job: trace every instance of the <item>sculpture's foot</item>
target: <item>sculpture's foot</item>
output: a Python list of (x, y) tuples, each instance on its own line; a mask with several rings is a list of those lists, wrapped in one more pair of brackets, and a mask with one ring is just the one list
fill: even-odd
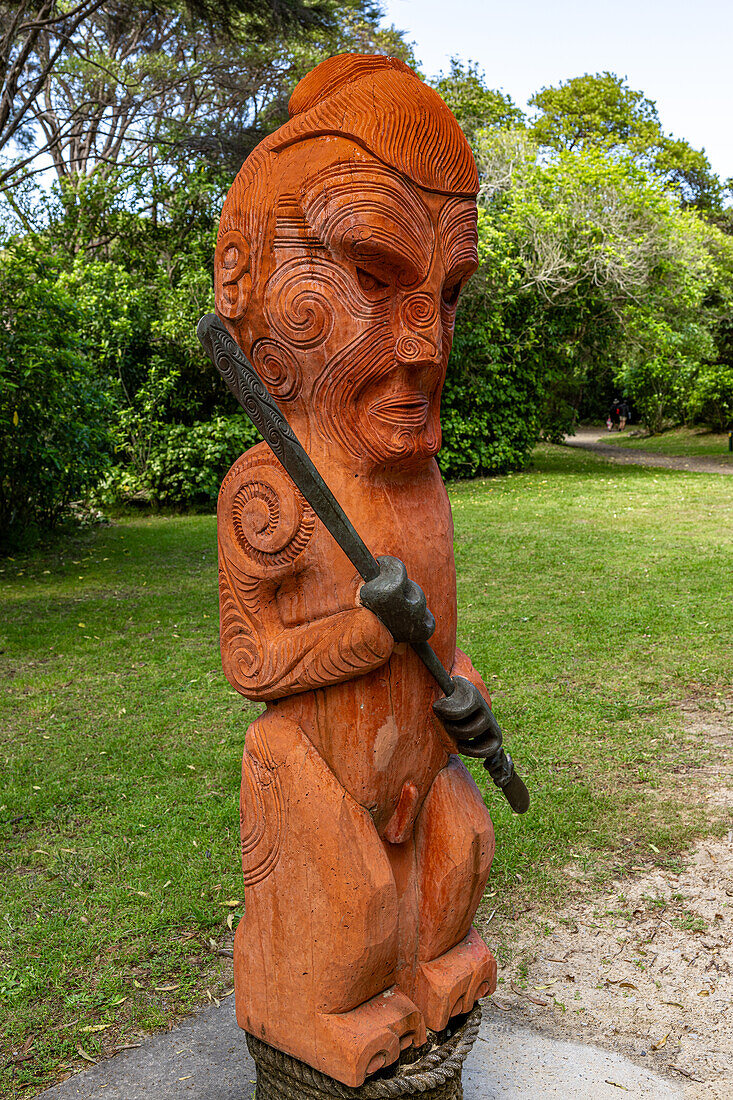
[(352, 1087), (361, 1085), (367, 1076), (396, 1061), (402, 1051), (411, 1046), (419, 1046), (426, 1042), (426, 1030), (422, 1015), (411, 1000), (394, 987), (346, 1013), (320, 1014), (314, 1035), (314, 1049), (304, 1059), (325, 1073)]
[(343, 1098), (347, 1090), (354, 1100), (375, 1100), (380, 1097), (396, 1099), (419, 1096), (419, 1100), (463, 1100), (461, 1077), (462, 1065), (478, 1033), (481, 1017), (481, 1006), (476, 1006), (468, 1018), (459, 1017), (441, 1034), (430, 1033), (427, 1041), (420, 1051), (411, 1051), (374, 1078), (369, 1078), (363, 1086), (345, 1090), (342, 1084), (247, 1033), (247, 1044), (257, 1067), (257, 1082), (256, 1093), (258, 1100), (307, 1100), (327, 1100), (332, 1097)]
[(496, 960), (472, 926), (465, 938), (453, 948), (436, 959), (418, 964), (414, 999), (423, 1014), (427, 1027), (435, 1031), (443, 1031), (451, 1017), (460, 1013), (470, 1012), (477, 1000), (495, 991), (497, 970)]

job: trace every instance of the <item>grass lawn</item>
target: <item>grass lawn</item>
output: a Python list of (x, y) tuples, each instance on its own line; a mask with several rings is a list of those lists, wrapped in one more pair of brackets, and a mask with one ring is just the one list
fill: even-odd
[(651, 436), (636, 434), (640, 429), (631, 427), (632, 436), (627, 428), (626, 433), (599, 431), (599, 441), (613, 445), (642, 450), (657, 454), (686, 457), (706, 457), (713, 456), (733, 462), (733, 455), (728, 450), (728, 433), (716, 433), (703, 429), (676, 428)]
[[(244, 729), (258, 709), (235, 695), (222, 676), (218, 659), (215, 518), (208, 516), (126, 518), (45, 552), (1, 561), (0, 721), (5, 779), (0, 800), (4, 894), (0, 915), (0, 1006), (3, 1059), (23, 1057), (0, 1070), (0, 1097), (30, 1096), (89, 1059), (113, 1050), (230, 988), (218, 948), (241, 913), (237, 802)], [(602, 881), (633, 864), (673, 861), (694, 835), (723, 827), (677, 772), (681, 761), (705, 762), (711, 750), (682, 726), (676, 704), (690, 696), (711, 700), (731, 693), (731, 575), (733, 484), (717, 476), (611, 465), (586, 452), (543, 446), (527, 473), (452, 485), (460, 598), (459, 640), (493, 689), (496, 712), (534, 800), (527, 817), (513, 817), (493, 788), (487, 793), (497, 832), (497, 854), (491, 879), (492, 907), (509, 911), (523, 904), (556, 905), (567, 887), (562, 870), (574, 859)]]

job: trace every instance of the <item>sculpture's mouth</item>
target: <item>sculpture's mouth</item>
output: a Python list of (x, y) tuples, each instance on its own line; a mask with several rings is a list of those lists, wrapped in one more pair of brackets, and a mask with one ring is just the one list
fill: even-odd
[(414, 431), (425, 427), (430, 409), (430, 404), (426, 396), (420, 392), (410, 391), (397, 391), (372, 403), (369, 408), (369, 415), (393, 428), (401, 428)]

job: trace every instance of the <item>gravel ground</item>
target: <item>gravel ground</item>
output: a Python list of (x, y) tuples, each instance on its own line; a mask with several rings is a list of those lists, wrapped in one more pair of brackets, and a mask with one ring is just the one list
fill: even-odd
[[(733, 828), (722, 836), (703, 839), (674, 867), (641, 867), (599, 894), (575, 867), (567, 868), (569, 901), (559, 912), (536, 919), (526, 914), (503, 933), (511, 945), (511, 959), (499, 970), (500, 985), (485, 1011), (525, 1022), (549, 1037), (595, 1043), (629, 1057), (637, 1066), (677, 1081), (691, 1100), (729, 1100), (733, 1095)], [(718, 699), (714, 709), (703, 709), (692, 699), (680, 707), (686, 729), (702, 735), (715, 752), (715, 762), (700, 766), (692, 759), (681, 766), (692, 799), (703, 798), (714, 816), (733, 825), (733, 699)], [(491, 926), (483, 932), (490, 943)]]

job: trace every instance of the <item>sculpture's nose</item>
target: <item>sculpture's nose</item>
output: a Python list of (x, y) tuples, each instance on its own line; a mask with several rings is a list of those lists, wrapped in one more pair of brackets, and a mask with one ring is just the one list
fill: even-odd
[(423, 291), (413, 293), (405, 297), (399, 309), (399, 332), (395, 350), (397, 359), (405, 365), (438, 365), (442, 357), (442, 330), (439, 305), (433, 295)]

